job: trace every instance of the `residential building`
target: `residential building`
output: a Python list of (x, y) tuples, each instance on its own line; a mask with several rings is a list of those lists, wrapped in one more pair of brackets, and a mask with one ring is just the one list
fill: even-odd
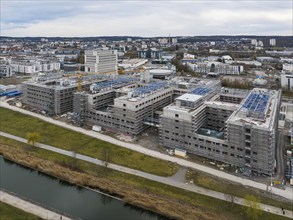
[(192, 70), (196, 72), (205, 74), (212, 73), (227, 75), (238, 75), (242, 73), (243, 71), (243, 66), (239, 65), (231, 65), (215, 61), (213, 62), (199, 62), (194, 64), (190, 63), (188, 63), (188, 64)]
[(162, 57), (163, 52), (161, 50), (154, 48), (149, 48), (151, 49), (143, 50), (138, 51), (138, 54), (139, 58), (148, 59), (161, 59)]
[(35, 58), (37, 59), (11, 59), (11, 63), (10, 63), (12, 67), (14, 72), (18, 74), (33, 74), (41, 72), (46, 72), (59, 71), (60, 69), (60, 62), (55, 59), (39, 59)]
[(2, 60), (0, 60), (0, 78), (5, 78), (10, 77), (14, 75), (13, 69), (11, 65)]
[(282, 73), (281, 76), (281, 86), (283, 89), (290, 90), (292, 91), (293, 89), (293, 73)]
[(270, 39), (269, 41), (269, 45), (272, 46), (276, 46), (276, 39)]

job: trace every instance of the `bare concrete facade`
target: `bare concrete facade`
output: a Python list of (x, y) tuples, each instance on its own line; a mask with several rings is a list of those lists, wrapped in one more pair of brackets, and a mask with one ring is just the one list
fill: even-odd
[[(137, 97), (132, 97), (131, 94), (123, 94), (118, 91), (117, 95), (115, 90), (111, 90), (94, 94), (83, 94), (85, 102), (84, 119), (84, 123), (92, 125), (99, 125), (105, 128), (121, 131), (122, 132), (134, 136), (140, 134), (144, 130), (149, 127), (145, 122), (149, 119), (156, 118), (157, 111), (172, 103), (173, 88), (164, 87), (154, 91), (150, 94)], [(129, 89), (131, 89), (130, 85)]]
[[(44, 83), (24, 82), (22, 85), (23, 93), (23, 103), (33, 108), (44, 111), (49, 115), (58, 115), (63, 114), (68, 112), (72, 112), (73, 108), (73, 95), (76, 90), (77, 92), (77, 84), (66, 85), (61, 82), (54, 80), (50, 81), (47, 81)], [(88, 89), (92, 83), (90, 82), (86, 82), (82, 84), (83, 89)]]
[[(233, 98), (228, 98), (229, 94), (225, 93), (225, 100), (231, 100), (231, 102), (223, 102), (223, 97), (221, 98), (223, 91), (210, 99), (203, 101), (195, 107), (189, 107), (184, 104), (183, 107), (179, 96), (176, 104), (165, 107), (161, 116), (160, 125), (160, 144), (166, 147), (183, 149), (190, 153), (198, 155), (244, 168), (246, 168), (254, 172), (270, 175), (274, 172), (274, 166), (276, 141), (276, 136), (278, 111), (280, 100), (280, 92), (274, 91), (254, 89), (250, 93), (246, 98), (244, 92), (242, 98), (240, 92), (237, 99), (233, 94)], [(261, 98), (263, 93), (268, 94), (268, 99), (261, 110), (261, 114), (253, 112), (249, 113), (246, 111), (252, 111), (244, 108), (251, 96), (260, 93)], [(238, 98), (244, 99), (240, 104), (236, 104)], [(258, 108), (259, 104), (252, 103)]]

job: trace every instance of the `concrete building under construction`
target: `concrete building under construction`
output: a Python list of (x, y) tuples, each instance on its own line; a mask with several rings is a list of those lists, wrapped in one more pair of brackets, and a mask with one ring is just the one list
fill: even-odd
[(82, 81), (82, 91), (77, 91), (78, 83), (77, 77), (71, 79), (55, 78), (23, 83), (23, 102), (29, 106), (46, 112), (50, 115), (72, 112), (79, 125), (95, 125), (115, 131), (119, 131), (135, 137), (151, 126), (156, 126), (159, 130), (160, 145), (169, 148), (184, 150), (189, 153), (241, 167), (248, 171), (270, 175), (274, 172), (276, 137), (281, 92), (264, 89), (242, 90), (222, 88), (219, 80), (211, 80), (183, 77), (176, 77), (167, 81), (153, 80), (149, 83), (141, 83), (137, 77), (104, 74), (104, 75), (97, 74), (84, 77)]
[(74, 102), (74, 112), (78, 115), (80, 124), (99, 125), (106, 128), (120, 131), (127, 134), (135, 136), (139, 134), (151, 125), (159, 124), (159, 110), (162, 110), (166, 106), (172, 103), (173, 89), (164, 82), (155, 82), (148, 84), (141, 84), (137, 83), (118, 89), (113, 88), (113, 81), (106, 85), (102, 82), (91, 86), (91, 93), (81, 92), (83, 93), (75, 93)]
[(223, 88), (220, 90), (214, 87), (199, 87), (177, 98), (174, 103), (164, 108), (160, 123), (160, 144), (165, 147), (183, 149), (190, 153), (245, 168), (249, 171), (271, 175), (274, 171), (276, 140), (276, 135), (278, 120), (278, 111), (280, 103), (280, 92), (263, 89), (253, 89), (248, 95), (242, 91), (231, 91)]
[[(39, 77), (34, 81), (27, 81), (22, 83), (23, 96), (22, 97), (22, 102), (26, 105), (30, 107), (41, 111), (45, 111), (49, 115), (60, 115), (69, 112), (73, 112), (73, 100), (74, 92), (76, 92), (78, 87), (78, 77), (63, 77), (60, 73), (55, 75), (43, 76)], [(82, 76), (82, 82), (81, 86), (84, 91), (90, 90), (90, 87), (93, 83), (106, 81), (111, 79), (112, 76), (105, 74), (100, 74), (98, 75), (94, 75)]]

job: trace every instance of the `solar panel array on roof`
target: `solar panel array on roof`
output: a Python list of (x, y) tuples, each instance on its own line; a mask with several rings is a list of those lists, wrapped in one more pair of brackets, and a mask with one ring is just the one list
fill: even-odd
[(99, 90), (110, 87), (114, 87), (118, 85), (123, 85), (131, 82), (135, 80), (132, 78), (119, 78), (117, 79), (108, 81), (100, 82), (95, 84), (94, 90)]
[(254, 92), (250, 94), (243, 105), (242, 104), (242, 108), (245, 108), (250, 111), (258, 112), (263, 113), (265, 110), (269, 101), (270, 96), (269, 94), (261, 93), (256, 93)]
[(199, 95), (204, 95), (210, 92), (211, 90), (212, 89), (201, 87), (199, 87), (194, 89), (189, 93)]
[(134, 97), (139, 96), (143, 94), (149, 94), (153, 92), (162, 88), (165, 88), (167, 84), (168, 83), (162, 82), (154, 82), (156, 83), (152, 83), (145, 86), (134, 89), (133, 94), (132, 96)]

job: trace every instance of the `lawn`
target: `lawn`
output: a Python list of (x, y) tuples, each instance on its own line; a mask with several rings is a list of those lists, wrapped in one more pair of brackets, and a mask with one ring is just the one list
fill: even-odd
[(268, 193), (266, 195), (264, 191), (245, 186), (212, 176), (202, 172), (194, 170), (189, 170), (186, 175), (186, 179), (188, 180), (192, 180), (195, 185), (220, 192), (226, 193), (232, 195), (243, 198), (249, 194), (255, 196), (261, 201), (259, 202), (278, 207), (282, 207), (293, 211), (293, 206), (292, 208), (291, 202), (284, 202), (278, 201), (272, 198), (271, 197)]
[[(80, 172), (85, 173), (98, 178), (101, 180), (108, 181), (114, 186), (120, 187), (119, 191), (123, 192), (123, 187), (134, 189), (130, 191), (135, 191), (139, 190), (143, 195), (137, 194), (135, 198), (127, 193), (132, 193), (126, 190), (126, 194), (123, 194), (124, 199), (128, 201), (136, 201), (143, 197), (143, 202), (146, 204), (152, 204), (154, 203), (163, 207), (168, 207), (168, 204), (172, 203), (184, 206), (186, 209), (181, 211), (181, 216), (190, 216), (189, 210), (199, 214), (193, 219), (204, 219), (209, 216), (212, 220), (217, 216), (221, 219), (233, 219), (246, 220), (247, 218), (244, 213), (242, 206), (209, 197), (160, 183), (139, 177), (112, 170), (105, 170), (105, 167), (97, 166), (87, 162), (69, 158), (69, 157), (41, 149), (37, 149), (29, 145), (6, 138), (1, 137), (0, 144), (7, 145), (24, 152), (18, 155), (23, 155), (27, 154), (31, 155), (35, 158), (39, 158), (52, 161), (56, 164), (60, 164), (66, 167), (69, 167)], [(286, 218), (263, 212), (260, 219), (272, 220), (275, 219), (285, 220)], [(74, 178), (78, 179), (78, 175), (68, 175)], [(166, 208), (166, 213), (177, 210), (169, 210)], [(159, 201), (155, 200), (153, 195), (157, 196), (156, 199), (162, 199)], [(152, 208), (156, 211), (156, 206)], [(55, 168), (59, 171), (61, 169)], [(85, 178), (82, 179), (86, 182)]]
[(110, 153), (111, 162), (131, 168), (162, 176), (170, 176), (176, 173), (179, 167), (177, 164), (151, 157), (107, 142), (93, 138), (89, 136), (54, 125), (36, 118), (29, 116), (10, 110), (4, 108), (0, 108), (0, 118), (1, 116), (0, 130), (11, 134), (25, 138), (29, 132), (38, 132), (41, 136), (42, 140), (40, 142), (60, 148), (73, 151), (82, 154), (103, 160), (104, 160), (104, 149), (108, 149)]
[(38, 220), (42, 219), (32, 214), (26, 212), (20, 209), (14, 207), (5, 203), (1, 202), (0, 203), (0, 219), (7, 220)]

